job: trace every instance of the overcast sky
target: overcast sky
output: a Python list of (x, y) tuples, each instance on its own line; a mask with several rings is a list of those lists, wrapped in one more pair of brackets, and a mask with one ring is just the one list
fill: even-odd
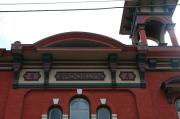
[[(49, 12), (43, 12), (21, 13), (0, 13), (0, 48), (10, 49), (11, 44), (15, 41), (20, 41), (24, 44), (31, 44), (46, 37), (56, 34), (65, 32), (76, 31), (82, 31), (96, 33), (105, 35), (113, 38), (120, 41), (125, 44), (131, 44), (131, 41), (128, 36), (123, 36), (119, 34), (120, 25), (121, 21), (122, 13), (123, 9), (112, 9), (110, 10), (88, 11), (83, 11)], [(112, 7), (116, 7), (125, 5), (123, 1), (114, 1), (112, 2), (103, 2), (73, 3), (52, 4), (48, 5), (47, 4), (41, 5), (12, 5), (0, 6), (0, 10), (8, 10), (41, 9), (69, 9), (76, 8), (80, 9), (85, 8), (91, 8)], [(42, 2), (40, 3), (49, 2), (53, 2), (64, 1), (68, 2), (72, 1), (76, 2), (80, 0), (34, 0), (1, 0), (0, 3), (17, 3)], [(176, 10), (173, 16), (173, 20), (176, 24), (175, 29), (177, 34), (178, 40), (180, 37), (180, 33), (177, 32), (180, 31), (180, 18), (177, 13), (180, 12), (180, 5)], [(168, 36), (167, 34), (166, 39), (169, 40)], [(80, 1), (90, 1), (88, 0), (82, 0)], [(92, 1), (98, 1), (96, 0), (90, 0)], [(102, 0), (97, 0), (100, 1)]]

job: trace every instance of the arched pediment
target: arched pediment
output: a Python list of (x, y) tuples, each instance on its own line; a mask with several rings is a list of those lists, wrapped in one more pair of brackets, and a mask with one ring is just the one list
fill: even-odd
[(56, 59), (61, 59), (65, 60), (69, 59), (78, 60), (91, 60), (89, 59), (98, 60), (102, 60), (107, 59), (108, 55), (110, 54), (114, 54), (118, 55), (118, 57), (122, 56), (122, 58), (132, 58), (136, 57), (135, 52), (136, 54), (137, 47), (135, 46), (131, 46), (125, 45), (112, 38), (105, 36), (97, 34), (85, 32), (66, 32), (68, 33), (63, 33), (54, 35), (41, 40), (33, 44), (21, 44), (20, 42), (16, 42), (12, 45), (12, 49), (11, 49), (13, 53), (23, 53), (25, 58), (30, 59), (35, 59), (40, 58), (42, 54), (50, 54)]
[(109, 46), (106, 44), (105, 44), (98, 42), (85, 39), (67, 39), (69, 40), (64, 40), (60, 42), (49, 45), (46, 47), (52, 48), (50, 47), (55, 48), (107, 48), (111, 47)]
[(97, 34), (85, 32), (66, 32), (68, 33), (64, 33), (51, 36), (41, 40), (40, 41), (35, 43), (34, 46), (40, 48), (74, 48), (123, 48), (125, 45), (109, 37)]

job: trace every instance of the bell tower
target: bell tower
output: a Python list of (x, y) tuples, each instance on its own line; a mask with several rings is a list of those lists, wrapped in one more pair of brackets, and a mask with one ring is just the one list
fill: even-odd
[(123, 13), (122, 21), (121, 23), (120, 34), (129, 35), (132, 40), (132, 43), (138, 45), (142, 45), (147, 46), (148, 44), (147, 40), (150, 40), (155, 41), (158, 45), (159, 46), (165, 46), (167, 45), (164, 39), (165, 33), (168, 32), (171, 40), (172, 46), (179, 46), (174, 30), (175, 23), (173, 23), (172, 18), (172, 16), (176, 7), (178, 0), (139, 0), (137, 1), (126, 1), (124, 6), (125, 6)]

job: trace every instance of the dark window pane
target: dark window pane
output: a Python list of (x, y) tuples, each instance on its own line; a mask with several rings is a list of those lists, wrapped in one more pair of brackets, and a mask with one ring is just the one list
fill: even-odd
[(60, 109), (58, 108), (52, 108), (49, 112), (49, 119), (61, 119), (62, 113)]
[(110, 112), (108, 108), (106, 108), (102, 107), (104, 108), (99, 108), (98, 111), (98, 119), (110, 119)]

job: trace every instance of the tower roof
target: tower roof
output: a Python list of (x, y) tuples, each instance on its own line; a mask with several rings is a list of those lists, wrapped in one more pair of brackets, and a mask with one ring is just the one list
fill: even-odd
[(124, 5), (125, 9), (124, 7), (123, 14), (120, 29), (120, 34), (126, 35), (130, 35), (133, 29), (133, 27), (135, 23), (134, 19), (135, 19), (137, 15), (151, 15), (149, 14), (155, 15), (153, 14), (161, 15), (165, 15), (172, 16), (176, 7), (178, 0), (140, 0), (138, 1), (126, 1)]

